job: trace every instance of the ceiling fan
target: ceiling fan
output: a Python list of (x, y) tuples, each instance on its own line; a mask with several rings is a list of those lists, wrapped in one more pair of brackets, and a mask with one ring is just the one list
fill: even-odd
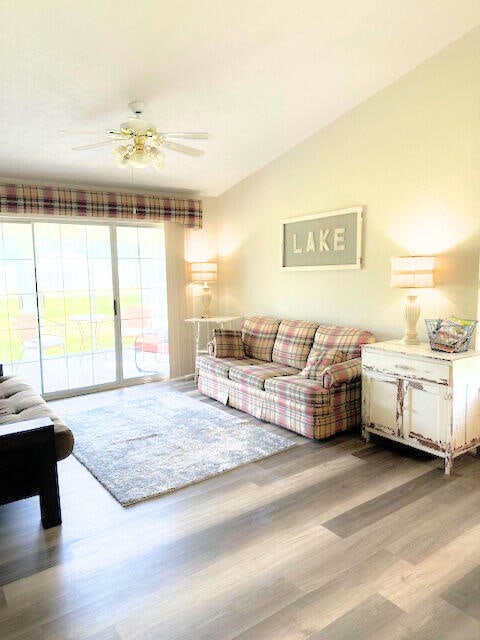
[[(203, 150), (198, 149), (175, 142), (175, 140), (202, 140), (211, 138), (208, 133), (196, 132), (158, 132), (154, 123), (147, 121), (143, 116), (144, 102), (134, 101), (128, 104), (134, 115), (121, 124), (119, 129), (109, 129), (105, 134), (108, 139), (100, 142), (74, 147), (73, 151), (84, 151), (114, 144), (123, 143), (113, 149), (113, 155), (119, 167), (124, 168), (131, 166), (141, 169), (151, 165), (157, 170), (161, 170), (164, 165), (162, 148), (192, 156), (203, 156)], [(80, 133), (63, 131), (63, 133)]]

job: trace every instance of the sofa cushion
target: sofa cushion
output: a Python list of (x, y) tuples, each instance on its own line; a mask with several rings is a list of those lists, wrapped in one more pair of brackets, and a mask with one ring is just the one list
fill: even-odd
[(330, 395), (329, 390), (324, 388), (322, 382), (297, 375), (293, 376), (277, 377), (266, 380), (265, 385), (265, 391), (288, 399), (299, 403), (313, 405), (322, 405), (328, 403)]
[(375, 342), (375, 338), (370, 332), (352, 328), (323, 325), (319, 325), (316, 331), (313, 343), (312, 349), (319, 350), (335, 349), (343, 351), (347, 353), (349, 358), (359, 357), (361, 354), (361, 348), (363, 344)]
[(260, 364), (263, 362), (262, 361), (250, 358), (237, 359), (233, 358), (219, 358), (212, 356), (203, 355), (197, 357), (196, 364), (198, 369), (201, 371), (207, 372), (223, 378), (228, 378), (230, 367), (239, 365)]
[(74, 438), (72, 432), (60, 419), (40, 395), (33, 390), (30, 385), (21, 378), (16, 376), (0, 377), (0, 433), (3, 425), (36, 418), (47, 417), (54, 423), (55, 441), (58, 461), (65, 458), (73, 451)]
[(300, 369), (304, 368), (313, 343), (314, 338), (318, 323), (312, 322), (293, 320), (282, 320), (279, 326), (273, 349), (272, 360), (275, 362)]
[(298, 369), (275, 363), (264, 363), (250, 366), (237, 366), (230, 368), (229, 377), (232, 381), (235, 381), (251, 387), (255, 387), (264, 390), (265, 380), (278, 376), (283, 376), (294, 375), (298, 373)]
[(245, 319), (242, 329), (242, 338), (244, 346), (245, 356), (269, 362), (272, 360), (272, 353), (275, 340), (280, 322), (280, 320), (274, 318), (258, 316), (253, 316)]
[(347, 353), (336, 349), (318, 350), (312, 349), (308, 357), (306, 365), (299, 375), (312, 379), (319, 380), (323, 380), (324, 370), (332, 365), (344, 362), (350, 358)]
[(245, 354), (242, 339), (242, 334), (241, 330), (223, 329), (213, 329), (213, 347), (214, 355), (219, 358), (231, 358), (240, 359), (245, 358)]

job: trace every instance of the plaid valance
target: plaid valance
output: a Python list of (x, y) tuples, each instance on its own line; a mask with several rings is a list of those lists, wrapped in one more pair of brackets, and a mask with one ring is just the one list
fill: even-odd
[(70, 188), (12, 184), (0, 184), (0, 214), (48, 215), (74, 217), (111, 218), (150, 222), (176, 222), (190, 228), (202, 228), (202, 200), (168, 197), (152, 194), (137, 194), (95, 191)]

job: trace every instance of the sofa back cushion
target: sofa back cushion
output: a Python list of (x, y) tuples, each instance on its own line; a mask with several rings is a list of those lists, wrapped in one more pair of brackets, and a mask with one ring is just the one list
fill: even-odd
[(305, 367), (308, 355), (312, 347), (313, 341), (319, 323), (295, 320), (282, 320), (279, 326), (273, 349), (272, 358), (274, 362), (299, 369), (303, 369)]
[(351, 359), (361, 356), (361, 348), (363, 344), (371, 343), (375, 342), (375, 338), (370, 332), (352, 328), (324, 325), (319, 325), (315, 334), (312, 349), (319, 350), (328, 350), (332, 349), (339, 350), (348, 354)]
[(280, 322), (280, 320), (274, 318), (258, 316), (253, 316), (245, 319), (242, 329), (242, 339), (244, 348), (245, 356), (265, 361), (272, 361), (272, 353), (275, 340)]

